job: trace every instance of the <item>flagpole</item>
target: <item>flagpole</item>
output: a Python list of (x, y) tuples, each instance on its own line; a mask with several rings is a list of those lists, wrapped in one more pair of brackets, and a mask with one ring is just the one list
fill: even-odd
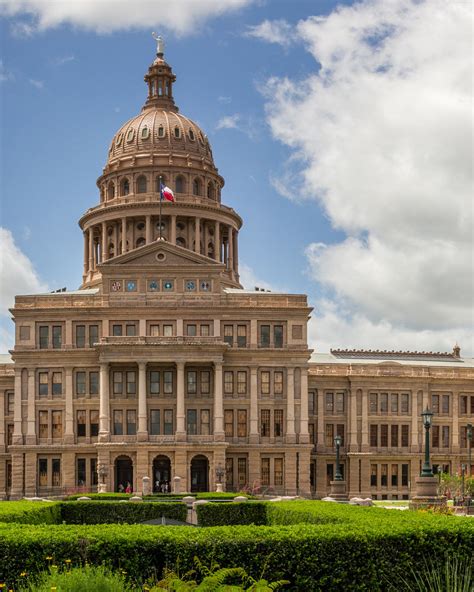
[(163, 197), (162, 192), (162, 177), (160, 174), (159, 178), (160, 184), (160, 197), (159, 218), (159, 239), (161, 242), (162, 238), (162, 201)]

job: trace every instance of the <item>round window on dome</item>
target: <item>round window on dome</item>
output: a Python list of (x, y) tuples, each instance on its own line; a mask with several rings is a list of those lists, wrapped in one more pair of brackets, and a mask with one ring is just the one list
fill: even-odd
[(193, 130), (191, 129), (189, 129), (189, 137), (191, 141), (194, 141), (195, 139), (195, 135)]
[(141, 131), (141, 138), (144, 139), (148, 139), (150, 136), (150, 131), (148, 127), (144, 127)]
[(135, 133), (133, 129), (130, 129), (128, 132), (126, 137), (127, 141), (127, 142), (131, 142), (134, 138), (134, 133)]
[(117, 136), (115, 141), (115, 145), (118, 146), (122, 143), (123, 135), (122, 133)]
[(163, 138), (165, 135), (165, 131), (163, 126), (159, 126), (158, 131), (158, 136), (159, 138)]

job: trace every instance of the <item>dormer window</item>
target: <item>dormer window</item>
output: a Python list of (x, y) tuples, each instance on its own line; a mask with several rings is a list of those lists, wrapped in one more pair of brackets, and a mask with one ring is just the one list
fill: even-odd
[(150, 132), (149, 128), (145, 126), (141, 131), (141, 138), (144, 139), (148, 139), (150, 136)]
[(128, 132), (126, 137), (127, 141), (127, 142), (131, 142), (134, 138), (134, 133), (135, 133), (133, 129), (130, 129)]
[(165, 136), (165, 132), (164, 127), (160, 125), (158, 129), (158, 136), (159, 138), (163, 138)]
[(116, 146), (119, 146), (122, 142), (123, 136), (122, 132), (121, 134), (119, 134), (116, 138), (115, 142)]
[(181, 133), (179, 127), (175, 127), (174, 130), (174, 134), (175, 138), (179, 139), (181, 137)]
[(195, 139), (195, 135), (193, 130), (191, 128), (189, 131), (189, 137), (191, 141), (194, 141)]

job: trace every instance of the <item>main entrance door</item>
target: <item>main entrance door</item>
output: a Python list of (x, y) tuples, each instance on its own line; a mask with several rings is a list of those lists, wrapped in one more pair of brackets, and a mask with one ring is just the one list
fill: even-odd
[(171, 491), (171, 466), (170, 459), (164, 455), (158, 455), (153, 462), (153, 491), (158, 492), (167, 493)]
[(191, 464), (191, 492), (205, 492), (209, 490), (209, 463), (207, 458), (203, 455), (197, 455), (192, 459)]
[(126, 491), (128, 484), (133, 490), (133, 464), (131, 459), (127, 456), (121, 456), (116, 459), (115, 464), (115, 491)]

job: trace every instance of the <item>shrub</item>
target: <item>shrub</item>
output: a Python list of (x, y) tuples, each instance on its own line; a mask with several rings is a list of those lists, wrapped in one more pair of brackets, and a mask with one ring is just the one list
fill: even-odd
[(0, 502), (0, 522), (9, 522), (32, 524), (55, 524), (60, 522), (60, 508), (58, 503), (54, 502), (34, 502), (23, 500), (22, 501)]
[(241, 503), (210, 503), (196, 506), (198, 521), (199, 526), (247, 525), (249, 524), (260, 525), (267, 525), (267, 504), (262, 502), (243, 502)]
[(68, 524), (103, 524), (124, 523), (133, 524), (163, 517), (174, 519), (184, 522), (187, 516), (187, 506), (181, 502), (165, 502), (161, 503), (151, 502), (129, 502), (125, 503), (118, 501), (87, 501), (83, 502), (68, 502), (60, 504), (61, 520)]

